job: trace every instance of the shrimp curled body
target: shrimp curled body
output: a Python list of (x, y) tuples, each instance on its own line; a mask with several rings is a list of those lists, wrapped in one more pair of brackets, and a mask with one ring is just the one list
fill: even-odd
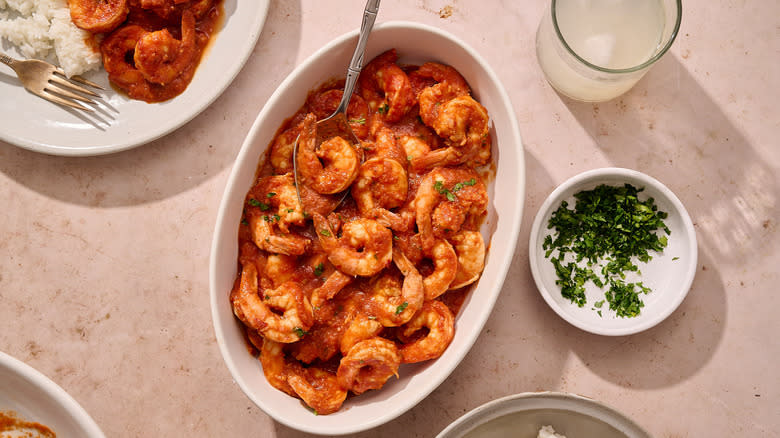
[(380, 389), (390, 377), (397, 374), (401, 361), (401, 356), (396, 346), (392, 341), (380, 337), (376, 337), (356, 343), (341, 360), (337, 373), (338, 380), (342, 387), (347, 388), (355, 394), (360, 394), (372, 389)]
[(377, 274), (392, 261), (392, 232), (377, 222), (370, 219), (358, 219), (345, 223), (342, 228), (341, 237), (337, 237), (335, 232), (324, 217), (315, 213), (313, 217), (315, 228), (321, 245), (328, 255), (329, 260), (341, 271), (346, 274), (356, 276), (371, 276)]
[[(262, 298), (259, 294), (257, 268), (251, 263), (245, 263), (242, 269), (240, 286), (231, 297), (234, 313), (247, 326), (261, 333), (264, 337), (278, 342), (289, 343), (298, 341), (313, 323), (313, 312), (308, 300), (299, 285), (293, 281), (286, 282), (277, 288), (264, 290)], [(281, 310), (281, 315), (277, 314)]]
[(420, 311), (403, 327), (400, 336), (409, 338), (425, 327), (429, 330), (428, 334), (403, 345), (400, 349), (403, 363), (414, 363), (437, 358), (446, 350), (454, 336), (454, 316), (447, 306), (439, 301), (425, 301)]
[[(340, 137), (334, 137), (326, 140), (317, 147), (316, 118), (313, 114), (309, 114), (303, 119), (302, 131), (299, 137), (296, 161), (299, 168), (299, 174), (305, 184), (310, 186), (320, 194), (333, 194), (346, 190), (356, 177), (360, 163), (360, 157), (354, 147), (347, 141)], [(322, 160), (327, 164), (323, 166)]]

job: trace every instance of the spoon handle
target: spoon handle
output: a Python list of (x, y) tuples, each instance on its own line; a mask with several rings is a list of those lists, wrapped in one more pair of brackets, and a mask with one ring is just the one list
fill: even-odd
[(363, 16), (358, 42), (348, 69), (342, 99), (338, 107), (335, 112), (342, 112), (346, 114), (346, 111), (363, 65), (363, 59), (368, 37), (373, 27), (377, 14), (379, 8), (380, 0), (367, 0)]

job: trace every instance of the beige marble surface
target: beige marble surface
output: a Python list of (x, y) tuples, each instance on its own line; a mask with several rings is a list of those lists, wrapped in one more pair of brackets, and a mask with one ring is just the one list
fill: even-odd
[[(777, 436), (780, 425), (780, 355), (778, 210), (780, 111), (780, 3), (774, 1), (686, 0), (681, 33), (670, 53), (626, 96), (598, 105), (577, 103), (561, 98), (547, 85), (534, 57), (534, 35), (545, 1), (384, 0), (378, 20), (407, 19), (438, 26), (459, 36), (484, 56), (509, 91), (523, 135), (528, 179), (523, 221), (517, 252), (498, 303), (476, 344), (457, 369), (434, 393), (396, 420), (357, 437), (433, 436), (461, 414), (491, 399), (522, 391), (559, 390), (588, 395), (620, 409), (658, 437)], [(208, 299), (208, 256), (218, 205), (233, 160), (258, 111), (289, 72), (325, 42), (357, 26), (364, 1), (273, 0), (267, 21), (251, 59), (230, 87), (215, 103), (181, 129), (159, 140), (120, 154), (87, 158), (66, 158), (42, 155), (0, 142), (0, 349), (44, 372), (77, 399), (109, 437), (245, 436), (298, 437), (305, 435), (274, 422), (242, 394), (222, 361), (213, 332)], [(582, 171), (605, 166), (629, 167), (654, 175), (676, 193), (692, 215), (699, 241), (699, 268), (692, 289), (680, 308), (661, 324), (639, 335), (611, 338), (587, 334), (563, 322), (542, 300), (532, 281), (527, 259), (529, 228), (538, 207), (557, 184)]]

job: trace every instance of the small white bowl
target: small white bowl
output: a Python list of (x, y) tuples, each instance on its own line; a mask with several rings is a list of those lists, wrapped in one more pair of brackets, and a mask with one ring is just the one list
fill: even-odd
[(400, 63), (415, 64), (436, 61), (450, 65), (457, 69), (471, 85), (475, 98), (488, 109), (492, 122), (493, 153), (496, 169), (495, 178), (487, 183), (490, 200), (487, 219), (481, 228), (489, 249), (482, 277), (465, 300), (456, 318), (455, 337), (443, 355), (436, 360), (414, 365), (403, 365), (399, 371), (400, 378), (390, 380), (383, 388), (348, 399), (337, 413), (316, 416), (298, 400), (271, 387), (265, 379), (259, 362), (249, 354), (240, 324), (234, 317), (228, 297), (237, 272), (237, 232), (245, 194), (252, 185), (258, 160), (264, 153), (277, 128), (302, 105), (308, 92), (328, 79), (344, 76), (357, 40), (357, 30), (344, 35), (327, 44), (296, 68), (273, 94), (258, 116), (243, 144), (229, 177), (218, 215), (211, 253), (210, 268), (210, 297), (216, 338), (226, 364), (238, 385), (255, 404), (277, 421), (301, 431), (325, 435), (339, 435), (363, 431), (390, 421), (416, 405), (448, 377), (473, 345), (491, 312), (501, 289), (515, 250), (523, 209), (525, 181), (525, 166), (519, 129), (511, 102), (497, 77), (480, 55), (457, 38), (434, 27), (408, 22), (389, 22), (376, 25), (369, 39), (365, 59), (369, 60), (388, 49), (397, 48)]
[(500, 438), (505, 437), (528, 438), (536, 438), (539, 430), (543, 426), (552, 426), (556, 432), (569, 438), (586, 437), (613, 438), (651, 438), (651, 435), (629, 418), (612, 408), (592, 399), (574, 394), (555, 392), (538, 392), (512, 395), (489, 402), (476, 408), (459, 418), (439, 434), (436, 438)]
[[(85, 410), (62, 388), (37, 370), (7, 354), (0, 352), (0, 411), (13, 411), (21, 418), (26, 421), (39, 423), (51, 429), (58, 437), (105, 438), (103, 432)], [(10, 436), (16, 436), (12, 432)]]
[[(670, 315), (685, 298), (694, 278), (697, 265), (697, 240), (692, 221), (679, 199), (665, 186), (654, 178), (634, 170), (619, 168), (603, 168), (584, 172), (567, 180), (553, 191), (540, 208), (533, 223), (529, 240), (529, 259), (532, 275), (543, 298), (556, 313), (574, 326), (591, 333), (613, 336), (634, 334), (654, 326)], [(599, 315), (593, 307), (594, 303), (604, 298), (604, 292), (589, 281), (585, 287), (587, 302), (582, 308), (563, 297), (556, 283), (557, 276), (550, 259), (546, 258), (543, 244), (545, 237), (554, 231), (546, 228), (552, 214), (564, 200), (568, 201), (570, 210), (575, 204), (574, 194), (584, 190), (590, 190), (601, 184), (621, 186), (626, 183), (645, 190), (639, 193), (640, 201), (652, 197), (659, 210), (669, 214), (664, 221), (670, 230), (667, 246), (662, 253), (650, 252), (653, 257), (648, 263), (636, 262), (642, 275), (632, 278), (650, 288), (652, 292), (641, 295), (644, 305), (639, 315), (632, 317), (619, 317), (604, 304)]]

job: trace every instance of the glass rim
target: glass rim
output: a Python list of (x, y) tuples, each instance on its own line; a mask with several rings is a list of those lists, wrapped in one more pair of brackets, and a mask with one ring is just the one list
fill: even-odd
[(641, 70), (653, 64), (667, 52), (675, 40), (680, 28), (682, 15), (682, 0), (675, 0), (677, 12), (674, 27), (667, 41), (660, 51), (644, 62), (636, 66), (627, 68), (615, 69), (598, 66), (584, 59), (573, 50), (566, 41), (560, 30), (555, 12), (557, 0), (552, 0), (550, 11), (554, 29), (559, 40), (563, 45), (567, 52), (573, 56), (579, 61), (590, 68), (601, 72), (610, 73), (629, 73)]

